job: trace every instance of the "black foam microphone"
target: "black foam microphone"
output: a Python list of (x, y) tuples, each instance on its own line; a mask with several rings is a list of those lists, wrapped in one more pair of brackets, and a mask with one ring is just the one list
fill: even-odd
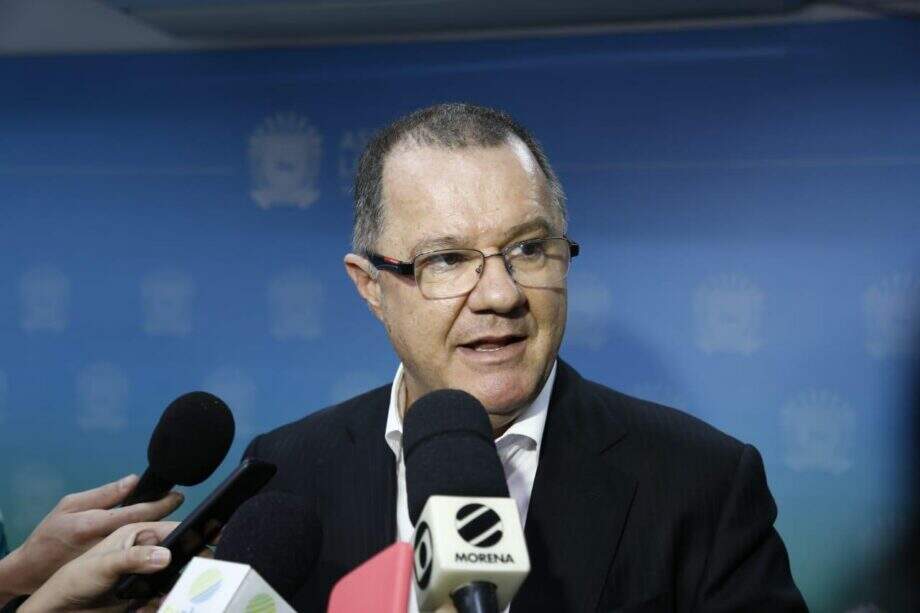
[(319, 552), (321, 540), (321, 525), (304, 497), (281, 491), (267, 491), (256, 495), (239, 507), (223, 529), (215, 554), (215, 559), (246, 564), (254, 568), (288, 603), (308, 578)]
[(406, 469), (407, 495), (410, 518), (414, 525), (431, 495), (464, 496), (510, 497), (503, 470), (495, 447), (491, 425), (484, 407), (475, 397), (461, 390), (445, 389), (432, 392), (418, 399), (407, 411), (403, 429), (403, 445)]
[(223, 461), (233, 441), (235, 429), (234, 419), (228, 407), (221, 399), (207, 392), (195, 391), (181, 396), (173, 401), (164, 411), (151, 437), (148, 447), (148, 467), (135, 488), (123, 502), (122, 506), (161, 499), (175, 485), (193, 486), (207, 479)]
[(420, 611), (433, 611), (451, 603), (461, 613), (497, 613), (510, 603), (531, 567), (516, 502), (510, 498), (502, 466), (498, 457), (488, 416), (482, 404), (471, 395), (457, 390), (439, 390), (422, 397), (409, 408), (403, 425), (403, 445), (405, 457), (407, 497), (410, 517), (415, 527), (413, 542), (415, 587)]

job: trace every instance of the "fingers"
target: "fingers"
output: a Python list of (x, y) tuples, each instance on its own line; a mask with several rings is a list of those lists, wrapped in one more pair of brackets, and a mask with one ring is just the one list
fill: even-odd
[(97, 522), (98, 535), (104, 535), (110, 533), (124, 525), (141, 522), (153, 522), (168, 515), (182, 504), (184, 497), (180, 492), (170, 492), (167, 496), (157, 501), (142, 503), (92, 514), (89, 521)]
[[(89, 551), (65, 565), (32, 594), (20, 610), (25, 613), (56, 611), (100, 610), (101, 598), (107, 595), (121, 576), (134, 573), (148, 574), (166, 567), (170, 560), (170, 551), (164, 547), (133, 544), (135, 537), (143, 532), (158, 536), (166, 533), (173, 527), (166, 523), (161, 524), (148, 524), (123, 527), (108, 537)], [(120, 605), (118, 610), (124, 610), (124, 605)]]
[(135, 546), (155, 546), (162, 542), (180, 523), (165, 520), (160, 522), (147, 522), (127, 525), (119, 528), (98, 543), (85, 554), (88, 557), (101, 556), (112, 552), (123, 551)]
[(58, 503), (57, 510), (65, 512), (77, 512), (92, 509), (108, 509), (120, 503), (136, 486), (139, 479), (138, 475), (130, 474), (116, 481), (86, 491), (69, 494)]
[(146, 522), (127, 525), (120, 528), (98, 546), (101, 550), (108, 550), (127, 549), (133, 546), (154, 546), (160, 543), (178, 526), (180, 522), (166, 521)]
[(162, 541), (153, 530), (143, 530), (137, 534), (134, 540), (134, 545), (156, 545)]
[(98, 567), (99, 574), (107, 584), (113, 584), (121, 575), (136, 573), (145, 574), (155, 572), (165, 567), (169, 564), (171, 552), (166, 548), (155, 546), (134, 545), (128, 548), (111, 551), (104, 553), (94, 560)]
[(125, 514), (131, 517), (130, 522), (136, 522), (157, 521), (168, 515), (178, 508), (184, 501), (184, 495), (177, 491), (172, 491), (164, 497), (156, 501), (132, 505), (123, 509)]

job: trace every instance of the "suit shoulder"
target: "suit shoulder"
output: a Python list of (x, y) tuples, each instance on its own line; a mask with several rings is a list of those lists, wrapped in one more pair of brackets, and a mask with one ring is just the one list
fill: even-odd
[(601, 399), (606, 411), (612, 418), (619, 419), (626, 427), (630, 438), (637, 439), (641, 444), (654, 450), (666, 451), (673, 457), (699, 458), (703, 456), (710, 460), (722, 459), (734, 466), (739, 460), (746, 445), (742, 442), (700, 419), (681, 410), (628, 395), (592, 381), (585, 381), (593, 393)]
[(285, 455), (295, 449), (319, 451), (333, 443), (344, 434), (351, 423), (367, 423), (372, 420), (388, 407), (390, 385), (385, 385), (334, 405), (323, 408), (294, 421), (257, 436), (252, 442), (247, 450), (246, 455), (254, 455), (258, 457)]

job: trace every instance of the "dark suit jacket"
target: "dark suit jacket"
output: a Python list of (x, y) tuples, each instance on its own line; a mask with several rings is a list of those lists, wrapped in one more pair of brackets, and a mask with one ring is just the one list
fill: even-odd
[[(525, 530), (532, 570), (512, 604), (512, 611), (713, 611), (805, 611), (804, 602), (792, 579), (785, 547), (775, 529), (776, 507), (767, 486), (761, 458), (754, 449), (679, 411), (633, 398), (586, 380), (560, 359), (549, 409)], [(269, 487), (301, 494), (314, 503), (324, 530), (315, 570), (293, 601), (300, 611), (323, 611), (333, 582), (395, 540), (395, 458), (384, 437), (391, 388), (387, 385), (255, 438), (246, 453), (278, 464), (278, 472)]]

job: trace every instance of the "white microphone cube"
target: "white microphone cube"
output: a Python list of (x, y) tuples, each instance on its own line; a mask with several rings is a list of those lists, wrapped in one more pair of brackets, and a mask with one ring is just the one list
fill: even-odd
[(182, 613), (188, 611), (199, 613), (296, 613), (272, 587), (249, 565), (196, 557), (185, 568), (181, 576), (159, 608), (157, 613)]
[(516, 502), (509, 498), (481, 497), (430, 496), (418, 520), (413, 541), (415, 588), (420, 611), (434, 611), (450, 601), (450, 593), (457, 588), (475, 581), (484, 581), (495, 585), (499, 611), (508, 606), (530, 570), (529, 558)]

